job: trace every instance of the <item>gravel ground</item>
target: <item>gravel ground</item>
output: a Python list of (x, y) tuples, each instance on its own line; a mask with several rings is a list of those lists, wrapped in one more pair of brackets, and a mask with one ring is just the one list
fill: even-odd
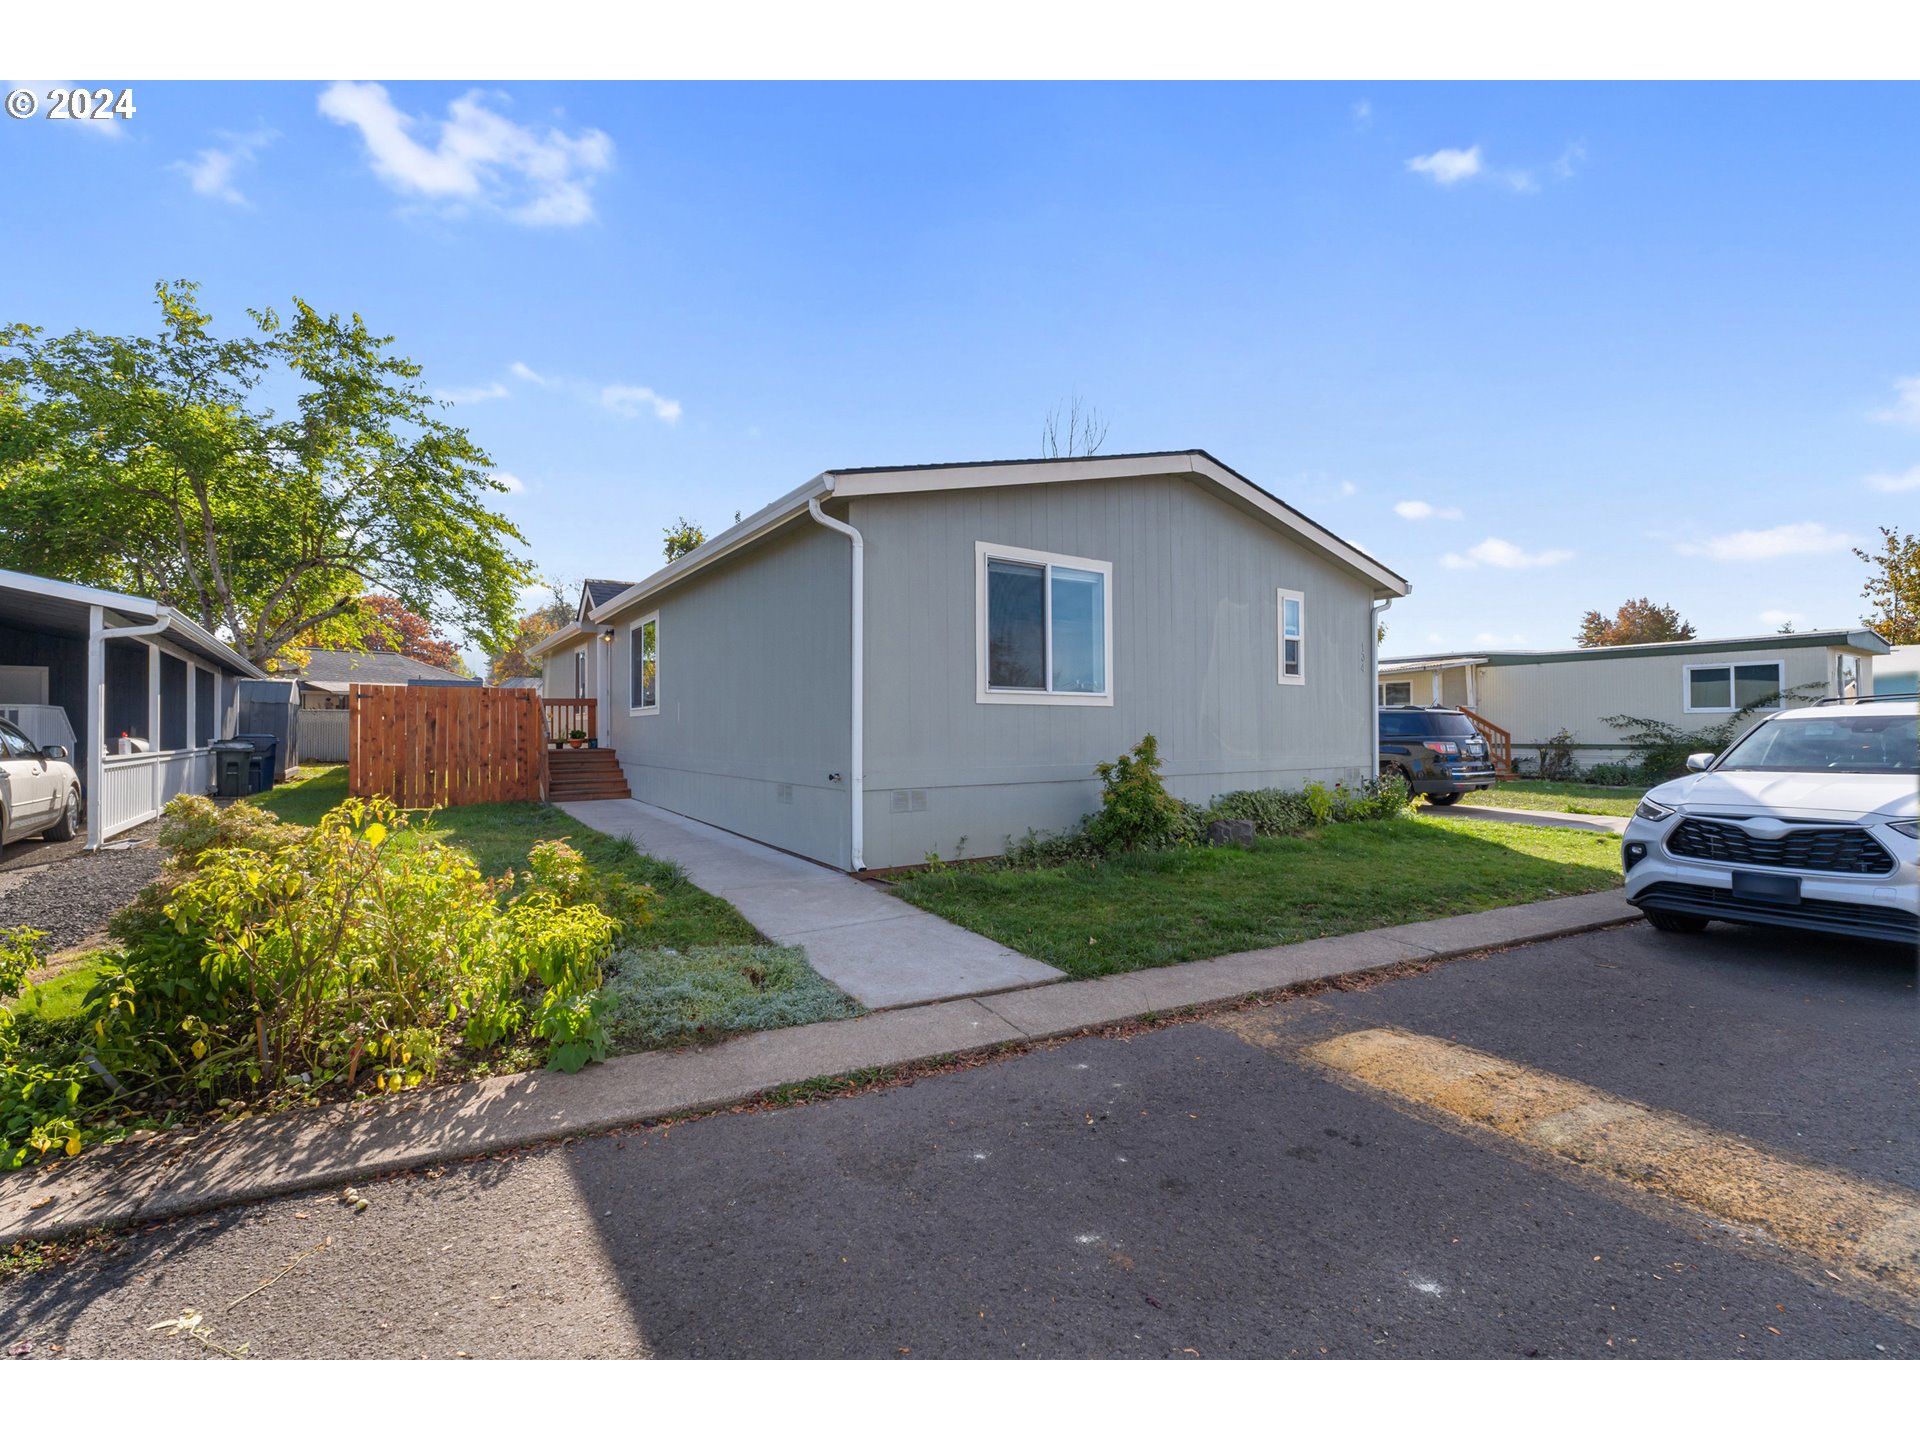
[(57, 955), (103, 936), (108, 920), (158, 874), (165, 856), (152, 841), (154, 826), (145, 826), (116, 838), (112, 845), (133, 841), (129, 848), (107, 848), (89, 853), (77, 848), (79, 842), (35, 848), (42, 842), (27, 841), (8, 847), (7, 864), (0, 871), (0, 926), (26, 925), (47, 933), (39, 948), (45, 955)]

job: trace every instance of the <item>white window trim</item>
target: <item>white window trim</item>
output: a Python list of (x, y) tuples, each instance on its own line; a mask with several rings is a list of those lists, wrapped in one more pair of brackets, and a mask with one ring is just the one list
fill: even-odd
[[(660, 612), (656, 610), (639, 617), (628, 626), (627, 644), (629, 664), (629, 702), (628, 713), (632, 716), (656, 715), (660, 713), (661, 639)], [(635, 638), (648, 623), (654, 624), (655, 691), (653, 704), (644, 706), (631, 704), (635, 689), (634, 656)]]
[[(1113, 706), (1113, 660), (1113, 583), (1111, 562), (976, 541), (976, 702), (983, 704)], [(989, 559), (1098, 572), (1102, 577), (1105, 690), (1098, 694), (1033, 690), (996, 689), (988, 685), (988, 595), (987, 568)], [(1052, 637), (1051, 632), (1051, 571), (1043, 584), (1043, 632), (1045, 639), (1044, 673), (1051, 684)]]
[[(1304, 685), (1306, 681), (1305, 669), (1306, 647), (1306, 611), (1304, 595), (1302, 591), (1280, 588), (1276, 596), (1277, 648), (1277, 678), (1280, 685)], [(1285, 603), (1290, 598), (1298, 604), (1300, 619), (1298, 674), (1288, 675), (1285, 669)]]
[[(1775, 702), (1762, 711), (1783, 710), (1785, 689), (1784, 662), (1777, 658), (1764, 658), (1700, 663), (1683, 666), (1682, 692), (1683, 714), (1733, 714), (1744, 708), (1737, 703), (1737, 684), (1734, 672), (1737, 667), (1746, 666), (1773, 665), (1776, 673)], [(1730, 703), (1724, 706), (1695, 706), (1691, 703), (1693, 673), (1703, 670), (1723, 670), (1727, 672)]]

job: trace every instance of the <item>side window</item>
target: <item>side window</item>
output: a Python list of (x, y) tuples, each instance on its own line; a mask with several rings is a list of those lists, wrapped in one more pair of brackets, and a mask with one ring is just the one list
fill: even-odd
[(1111, 704), (1112, 602), (1111, 563), (980, 543), (976, 544), (977, 700), (982, 703)]
[(1384, 682), (1381, 703), (1388, 706), (1406, 705), (1411, 703), (1411, 682)]
[(1278, 679), (1280, 684), (1304, 684), (1304, 597), (1302, 592), (1282, 589), (1278, 592), (1279, 644), (1279, 660)]
[(575, 652), (574, 659), (574, 668), (575, 694), (576, 698), (584, 698), (587, 694), (587, 653), (584, 648)]
[(652, 713), (658, 710), (658, 612), (635, 623), (630, 629), (630, 708), (637, 713)]
[(1783, 687), (1783, 670), (1779, 661), (1740, 664), (1699, 665), (1686, 667), (1683, 694), (1684, 709), (1689, 712), (1732, 712), (1756, 705), (1771, 709), (1782, 708), (1779, 697)]

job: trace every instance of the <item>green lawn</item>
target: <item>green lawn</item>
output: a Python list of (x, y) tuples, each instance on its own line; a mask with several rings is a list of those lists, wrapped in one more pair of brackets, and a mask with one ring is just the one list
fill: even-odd
[(1587, 785), (1570, 782), (1534, 781), (1507, 781), (1466, 797), (1462, 803), (1495, 805), (1514, 809), (1549, 810), (1578, 814), (1629, 817), (1644, 793), (1644, 789)]
[(960, 867), (906, 877), (893, 887), (902, 898), (1076, 976), (1097, 976), (1608, 888), (1621, 883), (1617, 838), (1580, 831), (1433, 817), (1336, 824), (1296, 836), (1258, 840), (1254, 849), (1188, 848), (1050, 868)]
[[(730, 904), (695, 887), (677, 867), (639, 852), (631, 843), (591, 829), (552, 806), (520, 801), (445, 808), (424, 821), (433, 834), (469, 852), (485, 874), (496, 875), (524, 868), (529, 850), (538, 840), (563, 839), (574, 846), (595, 870), (612, 872), (653, 887), (658, 895), (654, 921), (638, 939), (647, 948), (762, 944), (764, 939)], [(285, 820), (309, 825), (348, 796), (346, 768), (327, 769), (252, 798)]]

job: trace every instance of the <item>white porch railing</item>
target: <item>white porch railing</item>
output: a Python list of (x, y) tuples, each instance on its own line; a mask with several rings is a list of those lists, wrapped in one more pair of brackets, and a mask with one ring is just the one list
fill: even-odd
[(297, 759), (300, 764), (329, 763), (343, 763), (349, 759), (349, 710), (301, 709), (298, 713)]
[(36, 746), (63, 745), (72, 753), (75, 746), (74, 731), (63, 707), (43, 704), (0, 703), (0, 719), (18, 727)]
[(88, 800), (88, 823), (91, 843), (97, 844), (119, 833), (156, 817), (170, 798), (183, 793), (205, 795), (210, 791), (213, 775), (211, 750), (199, 749), (105, 756), (102, 794)]

